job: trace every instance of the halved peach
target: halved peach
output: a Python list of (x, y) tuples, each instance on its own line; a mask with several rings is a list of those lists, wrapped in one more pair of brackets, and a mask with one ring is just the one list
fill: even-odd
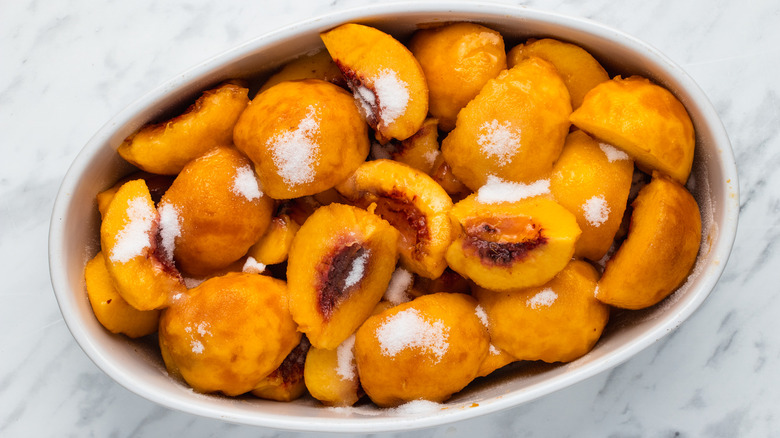
[(437, 120), (429, 118), (425, 120), (420, 130), (410, 137), (400, 142), (391, 142), (385, 145), (380, 145), (377, 143), (372, 144), (372, 154), (376, 160), (384, 158), (404, 163), (430, 175), (437, 158), (440, 156), (438, 137)]
[(135, 172), (127, 176), (122, 178), (110, 188), (100, 192), (96, 197), (99, 213), (103, 216), (115, 194), (124, 183), (133, 180), (140, 179), (144, 180), (147, 185), (153, 202), (157, 204), (175, 179), (171, 176), (165, 175), (159, 175), (141, 171), (142, 172)]
[(306, 386), (311, 396), (328, 406), (351, 406), (359, 400), (362, 391), (360, 385), (354, 354), (355, 335), (351, 335), (335, 349), (324, 349), (314, 348), (310, 349), (306, 359), (304, 374)]
[(372, 204), (376, 204), (376, 213), (400, 231), (399, 249), (402, 264), (411, 271), (424, 277), (433, 278), (439, 277), (446, 267), (444, 253), (451, 240), (451, 224), (447, 214), (452, 205), (450, 198), (444, 190), (426, 174), (407, 165), (389, 160), (375, 160), (363, 164), (348, 179), (337, 185), (336, 189), (352, 203), (361, 207), (367, 207)]
[(569, 91), (573, 110), (580, 106), (586, 93), (598, 84), (610, 79), (608, 73), (594, 57), (584, 49), (574, 44), (548, 38), (538, 40), (532, 39), (511, 49), (507, 55), (507, 63), (510, 68), (527, 58), (534, 56), (541, 58), (553, 64), (561, 76)]
[(120, 295), (133, 307), (140, 310), (150, 310), (164, 307), (169, 302), (170, 296), (186, 290), (180, 275), (173, 265), (158, 249), (158, 231), (160, 224), (160, 216), (154, 205), (145, 182), (141, 180), (133, 180), (122, 185), (114, 196), (104, 214), (100, 230), (101, 247), (105, 256), (107, 268)]
[(489, 335), (475, 312), (476, 302), (472, 297), (461, 294), (439, 293), (420, 297), (410, 302), (398, 305), (369, 318), (356, 333), (355, 352), (358, 371), (363, 388), (374, 403), (382, 407), (393, 406), (419, 399), (441, 402), (463, 388), (476, 377), (481, 365), (488, 353)]
[(249, 102), (247, 88), (231, 83), (225, 83), (211, 90), (207, 90), (186, 112), (165, 122), (145, 126), (127, 138), (119, 147), (117, 151), (123, 158), (141, 169), (151, 173), (174, 175), (180, 172), (186, 163), (215, 147), (232, 145), (234, 125)]
[(555, 200), (574, 214), (582, 233), (576, 244), (574, 256), (587, 258), (596, 261), (602, 259), (609, 249), (621, 224), (632, 182), (633, 168), (633, 160), (626, 154), (608, 145), (599, 143), (581, 130), (570, 133), (562, 152), (552, 171), (550, 178), (550, 190)]
[(209, 279), (196, 288), (191, 290), (164, 311), (160, 321), (159, 340), (167, 368), (179, 373), (194, 390), (204, 393), (219, 392), (232, 396), (246, 393), (256, 388), (258, 384), (279, 366), (300, 341), (301, 335), (290, 315), (288, 304), (287, 288), (284, 282), (261, 275), (238, 273), (231, 273), (226, 275)]
[(271, 265), (281, 263), (287, 259), (292, 242), (300, 226), (288, 214), (282, 214), (273, 218), (267, 229), (261, 238), (248, 250), (247, 255), (252, 257), (265, 265)]
[(510, 292), (497, 292), (478, 288), (474, 293), (488, 317), (491, 342), (497, 347), (520, 360), (541, 360), (547, 362), (568, 362), (580, 357), (591, 350), (601, 335), (609, 316), (609, 306), (597, 301), (594, 295), (599, 274), (588, 262), (573, 260), (550, 281), (541, 286)]
[(573, 215), (561, 205), (550, 199), (540, 196), (522, 199), (518, 201), (486, 204), (480, 202), (476, 193), (456, 204), (452, 209), (450, 215), (457, 224), (456, 237), (446, 252), (446, 260), (452, 269), (480, 286), (494, 290), (514, 290), (543, 284), (553, 278), (570, 260), (574, 252), (576, 242), (581, 232)]
[(507, 59), (503, 39), (500, 33), (476, 23), (458, 22), (416, 31), (409, 43), (409, 48), (421, 65), (426, 77), (430, 95), (430, 114), (440, 120), (441, 129), (445, 131), (454, 129), (458, 112), (479, 93), (485, 83), (507, 68)]
[(322, 40), (331, 56), (343, 73), (367, 121), (382, 137), (403, 140), (409, 137), (419, 130), (428, 113), (428, 88), (423, 71), (414, 55), (401, 43), (392, 36), (377, 29), (359, 24), (347, 23), (320, 34)]
[(450, 196), (452, 200), (456, 202), (463, 199), (473, 192), (470, 189), (453, 175), (451, 168), (444, 158), (443, 154), (439, 154), (436, 159), (431, 170), (430, 174), (433, 180), (439, 184)]
[(259, 384), (252, 390), (252, 394), (260, 398), (278, 401), (291, 401), (301, 397), (306, 391), (306, 386), (304, 380), (304, 366), (310, 346), (308, 339), (303, 335), (300, 343), (290, 352), (277, 369), (261, 380)]
[(508, 353), (496, 347), (491, 343), (489, 346), (489, 353), (481, 365), (478, 374), (479, 377), (484, 377), (505, 366), (517, 361), (518, 360)]
[(633, 209), (628, 236), (616, 253), (607, 263), (599, 284), (596, 298), (605, 303), (621, 308), (638, 309), (654, 305), (670, 294), (683, 283), (694, 265), (701, 241), (701, 218), (698, 205), (692, 195), (680, 184), (668, 177), (656, 172), (651, 182), (641, 190), (632, 205)]
[(340, 86), (346, 87), (346, 81), (340, 70), (326, 50), (321, 50), (312, 54), (306, 54), (284, 65), (282, 69), (270, 77), (261, 87), (257, 93), (261, 93), (271, 87), (279, 83), (292, 80), (309, 79), (318, 79), (333, 83)]
[(389, 223), (373, 213), (349, 205), (331, 204), (320, 208), (307, 219), (294, 238), (288, 259), (287, 278), (291, 293), (290, 300), (291, 311), (300, 331), (306, 334), (315, 348), (334, 349), (362, 324), (380, 300), (389, 282), (397, 260), (398, 233)]
[(477, 96), (459, 112), (455, 128), (442, 142), (441, 150), (454, 175), (473, 191), (487, 182), (488, 175), (493, 175), (503, 180), (515, 182), (532, 182), (548, 174), (559, 155), (569, 130), (569, 118), (571, 106), (568, 90), (554, 66), (546, 61), (535, 57), (525, 60), (486, 83)]
[(98, 321), (108, 330), (113, 333), (121, 333), (133, 338), (145, 336), (156, 332), (160, 314), (159, 310), (141, 311), (129, 305), (115, 289), (111, 276), (107, 269), (104, 254), (100, 252), (86, 264), (85, 272), (86, 289), (91, 306)]
[(323, 192), (349, 176), (367, 157), (369, 150), (368, 129), (351, 95), (343, 89), (333, 84), (317, 79), (281, 82), (257, 95), (240, 117), (234, 129), (234, 144), (254, 162), (264, 191), (274, 199), (289, 199)]
[(270, 222), (274, 202), (261, 191), (258, 179), (249, 160), (234, 147), (219, 147), (188, 163), (162, 198), (159, 209), (163, 218), (162, 237), (163, 248), (171, 255), (182, 271), (197, 276), (207, 275), (224, 268), (244, 256), (249, 248), (262, 236)]
[(643, 77), (634, 76), (624, 79), (618, 76), (593, 88), (586, 96), (581, 106), (571, 114), (570, 120), (574, 125), (601, 140), (622, 149), (635, 159), (639, 168), (649, 173), (656, 169), (668, 175), (684, 185), (689, 176), (693, 160), (695, 141), (695, 135), (691, 119), (684, 106), (671, 92)]

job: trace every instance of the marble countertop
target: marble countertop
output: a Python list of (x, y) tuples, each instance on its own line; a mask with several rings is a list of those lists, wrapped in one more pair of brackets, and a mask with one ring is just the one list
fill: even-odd
[[(22, 0), (3, 3), (0, 28), (0, 280), (0, 437), (54, 436), (254, 436), (289, 436), (276, 430), (238, 426), (169, 410), (125, 390), (100, 371), (80, 349), (65, 325), (52, 292), (47, 266), (47, 234), (54, 197), (69, 164), (95, 131), (133, 100), (184, 70), (235, 45), (292, 22), (323, 13), (368, 4), (367, 0), (261, 2), (257, 1), (211, 2), (196, 0), (108, 2)], [(608, 1), (498, 1), (589, 18), (614, 27), (650, 43), (688, 71), (712, 101), (731, 139), (740, 176), (741, 218), (733, 252), (719, 284), (701, 308), (676, 331), (618, 367), (539, 400), (498, 413), (438, 428), (411, 432), (408, 436), (632, 436), (655, 437), (700, 436), (773, 436), (780, 432), (780, 336), (775, 324), (780, 310), (780, 172), (780, 80), (780, 3), (774, 0), (736, 1)]]

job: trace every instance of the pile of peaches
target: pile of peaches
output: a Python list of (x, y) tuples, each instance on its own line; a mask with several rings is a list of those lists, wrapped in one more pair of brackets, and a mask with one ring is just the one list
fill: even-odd
[(458, 22), (419, 29), (405, 44), (376, 28), (347, 23), (320, 34), (326, 50), (293, 60), (264, 82), (250, 101), (248, 83), (234, 79), (206, 91), (187, 111), (171, 119), (142, 127), (119, 146), (118, 153), (139, 170), (98, 194), (101, 251), (85, 266), (86, 290), (98, 321), (110, 331), (135, 338), (156, 334), (167, 373), (201, 393), (247, 394), (274, 400), (292, 400), (307, 392), (327, 406), (352, 406), (366, 394), (377, 406), (389, 407), (416, 400), (443, 402), (473, 381), (515, 361), (569, 362), (589, 352), (601, 336), (613, 308), (638, 309), (655, 305), (687, 281), (700, 247), (701, 221), (697, 203), (685, 187), (692, 166), (695, 138), (692, 123), (683, 105), (669, 91), (643, 77), (611, 77), (593, 56), (576, 44), (550, 39), (530, 39), (507, 51), (500, 33), (476, 23)]

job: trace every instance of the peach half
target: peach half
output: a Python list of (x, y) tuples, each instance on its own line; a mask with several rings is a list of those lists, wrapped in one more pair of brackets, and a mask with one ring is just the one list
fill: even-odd
[(596, 261), (604, 257), (611, 246), (622, 221), (632, 183), (633, 161), (627, 154), (609, 145), (599, 143), (582, 131), (578, 130), (569, 134), (562, 152), (552, 171), (550, 178), (550, 190), (555, 200), (574, 214), (582, 233), (576, 245), (574, 256), (587, 258)]
[(385, 145), (381, 145), (375, 142), (372, 146), (372, 154), (375, 159), (391, 159), (408, 165), (430, 175), (437, 158), (440, 156), (438, 137), (438, 120), (430, 118), (425, 120), (420, 130), (410, 137), (400, 142), (392, 141)]
[(351, 406), (359, 400), (362, 392), (356, 366), (354, 352), (355, 336), (351, 335), (335, 349), (324, 349), (314, 348), (310, 349), (306, 359), (304, 374), (306, 386), (311, 396), (328, 406)]
[(568, 362), (580, 357), (591, 350), (601, 335), (609, 316), (609, 307), (594, 298), (598, 276), (597, 272), (588, 262), (573, 260), (550, 281), (541, 286), (510, 292), (498, 292), (477, 288), (475, 295), (488, 318), (491, 341), (495, 346), (519, 360), (541, 360), (545, 362)]
[(249, 248), (263, 235), (269, 225), (273, 208), (273, 201), (261, 191), (258, 179), (249, 159), (233, 147), (221, 147), (212, 150), (187, 164), (164, 195), (159, 205), (162, 220), (161, 239), (163, 249), (174, 260), (181, 271), (197, 276), (208, 275), (226, 267), (244, 256)]
[(371, 212), (352, 206), (340, 204), (332, 204), (318, 208), (300, 228), (293, 241), (288, 258), (287, 279), (290, 290), (290, 304), (293, 317), (302, 332), (306, 334), (315, 348), (334, 349), (355, 331), (371, 313), (386, 289), (396, 265), (398, 232), (386, 221)]
[(581, 106), (571, 114), (570, 120), (577, 127), (589, 133), (598, 139), (618, 147), (626, 152), (636, 160), (638, 167), (648, 173), (657, 170), (670, 176), (680, 183), (685, 184), (691, 171), (695, 142), (695, 135), (691, 119), (684, 106), (671, 92), (643, 77), (634, 76), (624, 79), (619, 76), (593, 88), (586, 96)]
[(628, 236), (613, 257), (608, 260), (598, 286), (596, 299), (619, 308), (638, 309), (654, 305), (670, 294), (684, 282), (695, 263), (701, 240), (701, 218), (699, 208), (693, 196), (680, 184), (668, 177), (655, 172), (651, 182), (641, 190), (634, 202)]
[(105, 211), (100, 229), (101, 248), (105, 256), (106, 266), (114, 282), (115, 287), (124, 300), (138, 310), (149, 310), (161, 308), (167, 305), (171, 296), (186, 290), (181, 277), (171, 261), (158, 250), (158, 232), (160, 225), (160, 216), (152, 200), (144, 180), (133, 180), (122, 185), (116, 193)]
[(267, 376), (252, 390), (252, 394), (260, 398), (271, 400), (288, 402), (299, 398), (306, 392), (306, 388), (304, 380), (304, 366), (310, 346), (308, 339), (303, 335), (300, 343), (290, 352), (277, 369), (272, 372)]
[(563, 146), (565, 138), (569, 131), (570, 99), (566, 86), (553, 65), (539, 58), (532, 57), (501, 73), (498, 77), (487, 82), (476, 97), (467, 104), (458, 114), (456, 126), (442, 142), (441, 150), (454, 175), (472, 190), (476, 190), (487, 182), (488, 175), (494, 175), (506, 181), (529, 183), (543, 177), (549, 173)]
[(294, 238), (300, 227), (288, 214), (282, 214), (273, 218), (270, 224), (260, 239), (248, 250), (247, 255), (252, 257), (265, 265), (272, 265), (281, 263), (287, 260), (288, 254)]
[(535, 40), (530, 40), (511, 49), (507, 56), (507, 62), (510, 68), (528, 58), (534, 56), (541, 58), (553, 64), (566, 85), (569, 92), (573, 109), (579, 108), (585, 95), (597, 85), (610, 79), (608, 73), (592, 55), (577, 45), (549, 38)]
[(257, 93), (261, 93), (276, 84), (287, 81), (306, 79), (318, 79), (338, 85), (346, 87), (346, 82), (340, 70), (326, 50), (322, 50), (316, 53), (304, 55), (284, 65), (282, 69), (270, 77), (261, 87)]
[(127, 138), (119, 147), (117, 151), (124, 159), (145, 171), (157, 174), (176, 175), (191, 160), (218, 146), (230, 146), (233, 142), (233, 130), (237, 120), (249, 102), (247, 88), (231, 83), (226, 83), (206, 92), (182, 114), (167, 121), (145, 126)]
[(211, 278), (174, 301), (162, 314), (159, 331), (159, 342), (167, 368), (180, 375), (195, 390), (202, 393), (219, 392), (232, 396), (243, 394), (254, 389), (271, 373), (278, 368), (292, 350), (299, 344), (301, 337), (289, 312), (286, 283), (260, 274), (230, 273), (223, 276)]
[(336, 85), (317, 79), (281, 82), (257, 95), (241, 115), (235, 127), (234, 136), (235, 145), (254, 162), (264, 191), (273, 199), (290, 199), (326, 191), (350, 175), (367, 157), (369, 150), (368, 129), (351, 95)]
[(581, 232), (574, 215), (553, 200), (539, 196), (521, 199), (515, 202), (481, 203), (478, 194), (473, 194), (458, 203), (452, 208), (450, 215), (457, 224), (454, 240), (446, 252), (446, 261), (452, 269), (482, 287), (498, 291), (515, 290), (543, 284), (553, 278), (570, 260)]
[(420, 297), (410, 302), (398, 305), (371, 317), (361, 326), (356, 335), (355, 350), (357, 366), (362, 386), (373, 402), (382, 407), (393, 406), (419, 399), (441, 402), (463, 388), (476, 377), (483, 361), (488, 354), (489, 336), (487, 330), (476, 313), (476, 302), (472, 297), (461, 294), (439, 293)]
[(369, 125), (383, 137), (404, 140), (419, 130), (428, 113), (428, 88), (423, 71), (414, 55), (400, 42), (392, 36), (372, 27), (351, 23), (347, 23), (320, 34), (322, 40), (331, 56), (344, 75)]
[(447, 266), (443, 256), (451, 240), (451, 224), (447, 214), (452, 205), (448, 195), (429, 175), (404, 164), (384, 159), (364, 163), (348, 179), (336, 186), (337, 190), (353, 204), (364, 208), (376, 204), (375, 212), (400, 231), (399, 249), (402, 264), (414, 273), (429, 278), (438, 278)]
[(494, 78), (508, 66), (503, 38), (500, 33), (476, 23), (460, 22), (416, 31), (409, 43), (409, 48), (419, 62), (425, 74), (429, 90), (431, 115), (439, 119), (442, 131), (450, 131), (454, 128), (458, 112), (478, 94), (487, 81)]

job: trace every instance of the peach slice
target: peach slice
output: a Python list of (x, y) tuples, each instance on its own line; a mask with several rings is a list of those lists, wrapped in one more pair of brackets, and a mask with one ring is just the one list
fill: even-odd
[(273, 208), (273, 201), (262, 193), (257, 177), (249, 160), (233, 147), (219, 147), (188, 163), (162, 198), (159, 208), (163, 221), (161, 233), (164, 250), (174, 259), (181, 270), (194, 276), (204, 276), (224, 268), (244, 256), (249, 248), (261, 237), (269, 225)]
[(248, 251), (247, 255), (252, 257), (265, 265), (273, 265), (286, 261), (294, 238), (300, 227), (288, 214), (282, 214), (273, 218), (265, 233)]
[(593, 88), (586, 96), (581, 106), (571, 114), (570, 120), (573, 124), (597, 138), (624, 150), (636, 160), (639, 168), (648, 173), (658, 170), (670, 176), (680, 183), (685, 184), (690, 173), (694, 155), (695, 135), (691, 119), (682, 103), (669, 91), (645, 78), (634, 76), (624, 79), (619, 76)]
[(401, 43), (392, 36), (372, 27), (358, 24), (347, 23), (320, 34), (321, 38), (330, 54), (344, 75), (367, 121), (382, 137), (403, 140), (409, 137), (419, 130), (428, 113), (428, 88), (423, 71), (414, 55)]
[(549, 173), (562, 148), (569, 130), (570, 98), (566, 86), (553, 65), (539, 58), (534, 57), (525, 60), (486, 83), (478, 95), (459, 112), (455, 129), (443, 140), (441, 150), (454, 175), (472, 190), (476, 190), (487, 182), (488, 174), (506, 181), (529, 183), (543, 177)]
[(597, 301), (594, 295), (599, 274), (588, 262), (573, 260), (554, 278), (544, 285), (512, 292), (498, 292), (477, 288), (475, 295), (488, 318), (491, 341), (494, 345), (519, 360), (541, 360), (547, 362), (569, 362), (582, 356), (591, 350), (601, 335), (609, 316), (609, 306)]
[(340, 70), (325, 49), (312, 54), (306, 54), (288, 63), (279, 71), (273, 75), (263, 84), (257, 93), (261, 93), (271, 87), (279, 83), (287, 81), (305, 79), (320, 79), (346, 88), (346, 81)]
[(100, 230), (101, 247), (106, 259), (106, 266), (114, 281), (115, 287), (124, 300), (138, 310), (150, 310), (164, 307), (168, 302), (171, 295), (186, 291), (180, 276), (171, 262), (158, 252), (158, 231), (160, 224), (160, 216), (154, 205), (145, 182), (141, 180), (133, 180), (122, 185), (114, 196), (104, 214)]
[(400, 231), (399, 249), (402, 264), (414, 273), (429, 278), (435, 278), (441, 275), (447, 265), (443, 255), (451, 240), (451, 224), (447, 214), (452, 205), (450, 198), (444, 190), (426, 174), (407, 165), (389, 160), (375, 160), (363, 164), (348, 179), (336, 186), (337, 190), (352, 203), (361, 207), (367, 207), (372, 204), (376, 204), (375, 212)]
[(306, 359), (304, 374), (306, 386), (311, 396), (328, 406), (350, 406), (356, 403), (360, 398), (362, 390), (360, 386), (354, 355), (355, 336), (351, 335), (335, 349), (322, 349), (314, 348), (310, 349)]
[(336, 85), (316, 79), (282, 82), (257, 95), (239, 118), (234, 131), (234, 140), (237, 147), (251, 158), (255, 164), (264, 191), (274, 199), (290, 199), (317, 193), (327, 190), (350, 175), (367, 157), (369, 150), (368, 129), (351, 95)]
[(278, 368), (272, 372), (266, 377), (252, 390), (252, 394), (260, 398), (278, 401), (288, 402), (299, 398), (305, 393), (306, 389), (304, 378), (304, 366), (310, 346), (308, 339), (304, 336), (301, 341), (287, 356)]
[(420, 130), (410, 137), (400, 142), (391, 142), (386, 145), (380, 145), (377, 143), (372, 144), (372, 154), (375, 159), (391, 159), (408, 165), (430, 175), (437, 158), (440, 156), (438, 137), (437, 120), (429, 118), (425, 120)]
[(685, 281), (695, 262), (701, 242), (701, 218), (698, 206), (692, 195), (682, 186), (670, 178), (655, 172), (651, 182), (641, 190), (632, 205), (633, 209), (628, 236), (616, 253), (607, 263), (598, 287), (596, 298), (605, 303), (627, 309), (639, 309), (654, 305), (670, 294)]
[(113, 333), (122, 333), (131, 338), (136, 338), (148, 335), (156, 332), (160, 314), (159, 310), (141, 311), (129, 305), (115, 289), (111, 276), (107, 269), (104, 254), (100, 252), (86, 264), (85, 271), (86, 289), (91, 306), (98, 321), (108, 330)]
[(444, 159), (443, 155), (439, 154), (436, 159), (431, 170), (430, 174), (434, 181), (436, 182), (449, 194), (453, 201), (460, 201), (472, 193), (472, 191), (452, 174), (451, 168)]
[(319, 208), (307, 219), (294, 238), (288, 259), (287, 278), (291, 293), (290, 302), (292, 315), (302, 332), (306, 334), (315, 348), (334, 349), (362, 324), (380, 300), (389, 282), (397, 260), (398, 233), (389, 223), (373, 213), (352, 206), (340, 204), (332, 204)]
[(188, 162), (215, 147), (232, 145), (234, 125), (249, 102), (247, 88), (231, 83), (226, 83), (206, 92), (184, 113), (165, 122), (145, 126), (127, 138), (119, 147), (117, 151), (123, 158), (141, 169), (151, 173), (173, 175), (178, 174)]
[(219, 392), (232, 396), (246, 393), (254, 389), (272, 372), (277, 369), (292, 350), (299, 344), (301, 337), (289, 313), (287, 287), (283, 281), (256, 274), (232, 273), (209, 279), (196, 288), (191, 290), (164, 311), (160, 321), (159, 340), (167, 368), (179, 373), (194, 390), (204, 393)]
[(409, 44), (409, 48), (419, 62), (425, 74), (430, 94), (430, 113), (440, 120), (440, 126), (443, 131), (450, 131), (454, 128), (458, 112), (479, 93), (485, 83), (507, 68), (507, 61), (503, 39), (500, 33), (479, 24), (460, 22), (416, 31)]
[(596, 261), (602, 259), (609, 249), (621, 224), (632, 182), (633, 168), (633, 160), (625, 153), (607, 144), (600, 144), (582, 131), (577, 130), (568, 135), (566, 143), (550, 177), (550, 189), (554, 199), (575, 215), (582, 233), (576, 245), (574, 256), (587, 258)]
[(586, 93), (597, 85), (610, 79), (608, 73), (594, 57), (584, 49), (576, 45), (549, 38), (537, 40), (530, 40), (511, 49), (507, 56), (507, 62), (510, 68), (527, 58), (535, 56), (543, 59), (553, 64), (561, 76), (569, 91), (573, 110), (580, 106)]
[(555, 276), (570, 260), (574, 252), (576, 242), (581, 233), (574, 216), (561, 205), (550, 199), (539, 196), (521, 199), (517, 201), (490, 204), (480, 202), (479, 194), (474, 194), (456, 204), (451, 211), (451, 216), (458, 225), (455, 232), (456, 236), (446, 253), (446, 260), (453, 270), (483, 287), (499, 291), (514, 290), (543, 284)]
[(420, 297), (410, 302), (398, 305), (368, 319), (356, 333), (355, 352), (358, 371), (363, 388), (373, 402), (382, 407), (394, 406), (417, 399), (441, 402), (463, 388), (476, 377), (481, 365), (488, 353), (489, 335), (476, 313), (476, 301), (470, 296), (460, 294), (439, 293)]
[(165, 175), (158, 175), (140, 171), (142, 172), (135, 172), (121, 179), (111, 187), (99, 193), (96, 197), (99, 213), (103, 216), (111, 201), (116, 193), (123, 184), (128, 181), (140, 179), (144, 180), (147, 185), (153, 202), (157, 204), (175, 179), (171, 176)]

